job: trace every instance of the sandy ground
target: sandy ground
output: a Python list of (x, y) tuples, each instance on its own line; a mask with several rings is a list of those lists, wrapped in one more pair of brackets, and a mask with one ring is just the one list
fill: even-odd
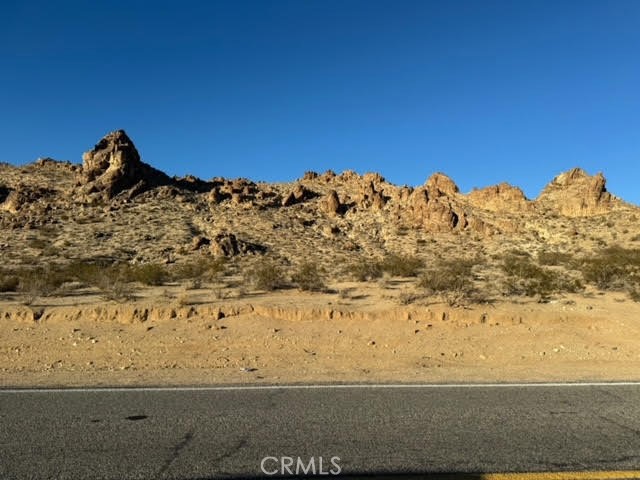
[(151, 289), (133, 303), (117, 304), (89, 295), (79, 298), (56, 298), (26, 307), (4, 299), (0, 306), (0, 386), (198, 385), (249, 383), (393, 382), (480, 382), (614, 380), (640, 380), (640, 305), (618, 295), (568, 296), (542, 304), (532, 300), (455, 308), (435, 302), (401, 306), (375, 285), (354, 284), (349, 299), (336, 294), (311, 294), (287, 291), (220, 300), (211, 297), (211, 291), (190, 291), (184, 294), (165, 289)]

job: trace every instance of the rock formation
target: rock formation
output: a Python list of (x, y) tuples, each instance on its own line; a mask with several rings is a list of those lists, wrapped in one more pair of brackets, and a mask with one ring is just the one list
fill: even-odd
[(126, 190), (132, 189), (131, 197), (156, 186), (170, 184), (171, 180), (166, 174), (141, 161), (140, 156), (134, 144), (123, 130), (118, 130), (108, 134), (96, 144), (94, 148), (83, 155), (83, 163), (81, 174), (82, 193), (89, 194), (99, 193), (104, 199), (110, 199)]
[[(590, 176), (578, 168), (558, 176), (546, 187), (537, 200), (528, 200), (520, 189), (504, 183), (462, 194), (453, 180), (442, 173), (434, 173), (420, 187), (395, 186), (376, 173), (360, 175), (353, 171), (316, 173), (308, 171), (300, 180), (289, 183), (268, 183), (217, 177), (204, 181), (192, 176), (172, 178), (142, 162), (138, 151), (123, 130), (107, 134), (83, 159), (83, 166), (45, 158), (21, 167), (0, 163), (0, 241), (3, 257), (17, 265), (24, 261), (63, 262), (77, 258), (109, 257), (121, 262), (185, 262), (195, 255), (238, 256), (237, 262), (252, 262), (242, 256), (268, 252), (284, 262), (295, 262), (315, 256), (337, 267), (357, 255), (381, 257), (392, 250), (419, 255), (438, 250), (432, 243), (483, 242), (501, 244), (501, 240), (490, 242), (489, 236), (505, 235), (505, 245), (527, 238), (527, 248), (548, 248), (535, 242), (560, 242), (570, 238), (588, 242), (637, 241), (638, 233), (633, 218), (640, 217), (640, 210), (607, 193), (603, 175)], [(618, 228), (616, 237), (597, 229), (610, 222)], [(611, 214), (607, 221), (590, 217)], [(23, 255), (24, 245), (31, 245), (29, 255)]]
[(572, 217), (586, 216), (604, 213), (621, 203), (608, 192), (605, 187), (606, 181), (603, 175), (599, 173), (594, 176), (590, 176), (583, 169), (575, 168), (556, 176), (544, 189), (536, 201), (540, 206), (554, 210), (560, 214)]
[(499, 213), (503, 212), (514, 213), (518, 213), (532, 210), (533, 204), (527, 200), (523, 192), (520, 188), (512, 186), (507, 183), (500, 183), (500, 184), (480, 189), (476, 189), (470, 192), (467, 196), (469, 203), (475, 207)]
[(289, 206), (306, 201), (317, 196), (318, 195), (301, 184), (298, 184), (282, 201), (282, 206), (286, 207)]
[(237, 238), (234, 234), (228, 233), (218, 233), (210, 242), (210, 250), (213, 255), (218, 256), (230, 257), (238, 255), (251, 254), (263, 254), (268, 250), (265, 246), (241, 240)]
[(440, 196), (444, 195), (453, 196), (459, 192), (458, 186), (456, 185), (450, 177), (441, 173), (434, 173), (427, 181), (425, 185), (431, 196)]
[(324, 211), (330, 215), (334, 215), (342, 213), (343, 207), (335, 190), (331, 190), (325, 197), (322, 202), (322, 207)]
[(409, 198), (409, 214), (410, 223), (431, 232), (444, 232), (451, 231), (455, 229), (464, 229), (468, 224), (465, 213), (446, 195), (436, 187), (435, 190), (435, 195), (433, 197), (434, 187), (430, 188), (424, 187), (419, 187), (415, 189)]

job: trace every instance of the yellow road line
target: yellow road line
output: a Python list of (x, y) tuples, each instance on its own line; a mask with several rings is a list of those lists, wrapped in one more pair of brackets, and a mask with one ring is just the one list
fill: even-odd
[(597, 472), (585, 471), (577, 472), (560, 472), (518, 473), (486, 473), (478, 475), (478, 478), (484, 480), (617, 480), (640, 479), (640, 471), (601, 471)]

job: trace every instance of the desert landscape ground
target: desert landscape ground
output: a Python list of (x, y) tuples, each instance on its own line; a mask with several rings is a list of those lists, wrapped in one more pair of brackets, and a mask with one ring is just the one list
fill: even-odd
[(3, 386), (142, 385), (326, 382), (397, 382), (638, 380), (640, 376), (640, 209), (607, 192), (603, 174), (590, 175), (578, 168), (557, 175), (533, 201), (518, 188), (504, 183), (463, 193), (448, 176), (436, 172), (420, 187), (392, 185), (380, 173), (307, 172), (296, 182), (272, 184), (242, 179), (170, 177), (143, 162), (131, 139), (121, 130), (108, 134), (83, 156), (83, 165), (44, 158), (25, 166), (0, 165), (0, 379)]

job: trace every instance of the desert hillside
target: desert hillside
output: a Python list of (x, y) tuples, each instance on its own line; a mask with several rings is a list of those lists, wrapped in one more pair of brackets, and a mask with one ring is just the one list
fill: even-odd
[[(122, 283), (138, 279), (151, 284), (174, 280), (219, 280), (226, 275), (242, 277), (246, 289), (270, 268), (280, 286), (297, 284), (292, 279), (302, 266), (308, 275), (320, 275), (323, 283), (352, 279), (374, 279), (385, 274), (419, 276), (426, 268), (464, 272), (470, 290), (482, 291), (484, 298), (517, 294), (552, 294), (554, 290), (579, 289), (586, 284), (636, 292), (635, 249), (640, 246), (639, 208), (621, 200), (607, 192), (602, 174), (591, 176), (577, 167), (554, 178), (536, 200), (527, 199), (519, 188), (504, 183), (463, 194), (445, 174), (435, 173), (419, 188), (389, 184), (379, 173), (305, 173), (299, 181), (283, 184), (255, 183), (249, 180), (172, 178), (141, 161), (141, 155), (123, 130), (108, 134), (83, 156), (82, 165), (43, 159), (24, 167), (0, 165), (0, 250), (2, 254), (2, 290), (32, 296), (47, 296), (64, 287), (68, 293), (81, 283), (104, 289), (105, 278), (92, 278), (92, 267)], [(46, 270), (52, 285), (34, 285), (33, 271)], [(597, 271), (605, 257), (610, 267), (605, 273)], [(522, 285), (534, 277), (547, 285)]]
[[(246, 381), (245, 372), (267, 381), (434, 379), (459, 378), (489, 379), (564, 378), (570, 369), (576, 378), (628, 378), (640, 362), (636, 346), (640, 313), (640, 209), (607, 192), (603, 174), (592, 176), (578, 168), (556, 175), (536, 199), (527, 199), (520, 188), (505, 183), (462, 193), (451, 178), (436, 172), (419, 187), (393, 185), (377, 173), (307, 172), (296, 182), (272, 184), (242, 179), (171, 177), (146, 163), (124, 130), (109, 133), (82, 156), (82, 164), (43, 159), (22, 167), (0, 164), (0, 318), (4, 322), (0, 356), (5, 384), (85, 382), (89, 375), (127, 370), (127, 382), (166, 381), (166, 371), (191, 370), (177, 382)], [(96, 376), (91, 382), (117, 383), (116, 376)], [(312, 370), (295, 371), (293, 364), (305, 364)]]

